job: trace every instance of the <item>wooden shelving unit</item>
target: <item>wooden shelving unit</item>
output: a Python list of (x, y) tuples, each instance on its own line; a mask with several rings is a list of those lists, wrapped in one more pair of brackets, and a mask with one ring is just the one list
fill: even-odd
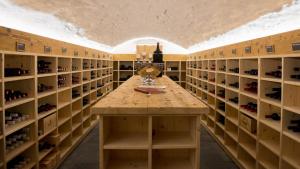
[[(187, 63), (187, 89), (190, 93), (204, 102), (211, 108), (209, 114), (201, 116), (201, 122), (222, 146), (242, 168), (251, 169), (300, 169), (300, 137), (299, 132), (293, 132), (287, 128), (291, 125), (290, 120), (300, 120), (300, 81), (292, 78), (290, 75), (299, 74), (299, 71), (293, 69), (300, 66), (300, 58), (299, 54), (279, 55), (257, 56), (232, 57), (222, 57), (213, 59), (191, 56)], [(277, 113), (282, 119), (276, 120), (265, 117), (273, 113)], [(282, 76), (276, 77), (267, 74), (272, 71), (277, 71), (281, 72)], [(280, 97), (276, 98), (271, 98), (266, 94), (273, 93), (278, 90)], [(254, 106), (256, 110), (250, 110), (244, 106), (251, 102), (255, 104)], [(246, 72), (255, 69), (251, 76)], [(256, 87), (251, 88), (251, 85)]]
[[(114, 89), (115, 89), (130, 78), (131, 77), (137, 74), (136, 66), (136, 61), (132, 60), (115, 60), (113, 66), (113, 82)], [(169, 77), (178, 84), (185, 88), (186, 76), (186, 61), (165, 61), (165, 65), (163, 74)]]
[[(0, 129), (0, 169), (10, 168), (17, 163), (15, 158), (21, 158), (28, 159), (23, 168), (48, 168), (56, 168), (60, 163), (79, 143), (86, 135), (97, 123), (98, 119), (96, 115), (92, 115), (90, 107), (99, 100), (113, 90), (113, 63), (111, 59), (107, 57), (95, 57), (63, 56), (56, 55), (0, 51), (0, 118), (1, 122)], [(5, 77), (4, 70), (11, 67), (19, 67), (30, 71), (24, 76)], [(5, 100), (5, 90), (8, 89), (27, 93), (26, 97), (7, 102)], [(18, 143), (18, 146), (11, 147), (9, 138), (15, 134), (24, 130), (28, 138), (27, 141)], [(5, 123), (6, 114), (10, 112), (19, 112), (27, 118), (10, 125)], [(40, 61), (48, 62), (50, 71), (46, 73), (38, 72), (38, 65)], [(51, 109), (39, 112), (39, 107), (46, 104), (54, 105)], [(38, 86), (42, 84), (52, 87), (48, 90), (39, 93)], [(64, 84), (62, 85), (57, 82), (60, 77), (66, 79)], [(49, 145), (48, 148), (42, 148), (45, 143)]]

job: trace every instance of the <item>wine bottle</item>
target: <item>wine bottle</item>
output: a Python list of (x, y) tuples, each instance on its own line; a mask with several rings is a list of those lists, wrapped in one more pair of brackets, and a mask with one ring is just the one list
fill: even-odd
[(233, 68), (229, 69), (229, 71), (235, 73), (239, 73), (239, 68), (237, 67), (238, 68)]
[(252, 102), (250, 102), (245, 105), (241, 105), (241, 107), (251, 112), (257, 112), (257, 104)]
[(53, 89), (55, 87), (51, 86), (49, 86), (41, 83), (39, 84), (38, 85), (38, 93), (49, 91)]
[(258, 69), (253, 69), (249, 70), (243, 72), (246, 74), (253, 75), (258, 75)]
[(233, 102), (237, 104), (238, 104), (238, 99), (239, 101), (238, 97), (233, 97), (235, 98), (230, 98), (229, 101)]
[(56, 108), (56, 105), (52, 105), (48, 103), (44, 104), (39, 105), (38, 109), (38, 113), (41, 113), (46, 112), (52, 110)]
[(30, 71), (28, 70), (24, 70), (20, 68), (5, 68), (5, 77), (10, 77), (17, 76), (28, 75)]
[(230, 87), (239, 88), (239, 82), (237, 82), (229, 84)]
[(27, 97), (28, 95), (27, 93), (23, 93), (19, 91), (15, 91), (10, 89), (5, 89), (5, 98), (6, 102), (12, 101), (23, 98)]
[(265, 115), (265, 118), (267, 118), (271, 119), (275, 121), (280, 121), (281, 119), (280, 115), (277, 113), (273, 113), (269, 115)]
[(225, 98), (225, 90), (219, 90), (218, 94), (217, 95), (222, 98)]
[(226, 71), (226, 66), (224, 64), (224, 66), (219, 68), (220, 71)]

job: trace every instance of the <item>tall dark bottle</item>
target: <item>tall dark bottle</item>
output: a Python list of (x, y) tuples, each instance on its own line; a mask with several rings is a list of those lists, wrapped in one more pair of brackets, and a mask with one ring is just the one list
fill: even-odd
[(157, 43), (157, 46), (155, 52), (154, 50), (153, 59), (153, 63), (163, 63), (163, 54), (161, 50), (160, 51), (159, 43)]

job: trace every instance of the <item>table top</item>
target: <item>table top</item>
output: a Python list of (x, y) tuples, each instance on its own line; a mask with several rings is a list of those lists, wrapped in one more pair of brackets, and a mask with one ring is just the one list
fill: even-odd
[(148, 95), (140, 92), (134, 91), (134, 88), (142, 84), (141, 77), (139, 76), (133, 76), (115, 90), (102, 99), (98, 102), (92, 107), (92, 111), (94, 114), (105, 115), (140, 115), (198, 115), (208, 113), (208, 107), (198, 99), (193, 96), (183, 88), (166, 76), (159, 78), (155, 79), (155, 84), (166, 86), (165, 93), (155, 94)]

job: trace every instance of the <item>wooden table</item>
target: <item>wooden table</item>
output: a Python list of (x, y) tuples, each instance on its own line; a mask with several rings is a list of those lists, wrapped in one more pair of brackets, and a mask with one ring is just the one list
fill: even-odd
[(134, 91), (134, 87), (141, 85), (141, 80), (140, 76), (134, 76), (93, 106), (92, 111), (100, 116), (100, 169), (200, 169), (200, 116), (204, 113), (208, 113), (208, 108), (204, 104), (189, 93), (166, 76), (156, 79), (156, 83), (167, 86), (165, 93), (149, 95)]

